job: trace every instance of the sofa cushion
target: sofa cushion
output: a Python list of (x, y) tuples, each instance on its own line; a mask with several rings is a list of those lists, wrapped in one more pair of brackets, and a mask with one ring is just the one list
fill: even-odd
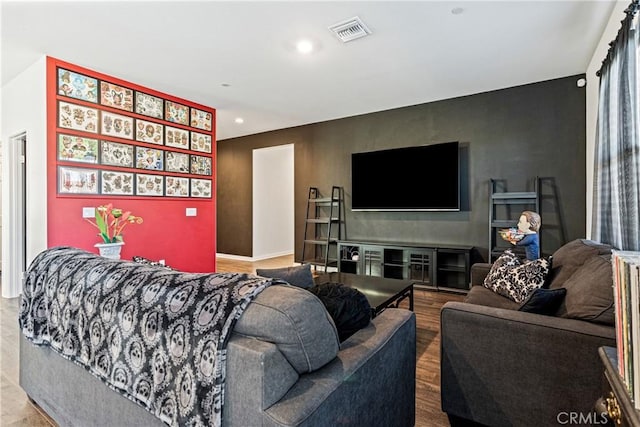
[(499, 294), (509, 298), (518, 303), (522, 302), (536, 289), (544, 285), (549, 271), (550, 261), (545, 258), (527, 261), (521, 264), (519, 259), (511, 250), (506, 250), (493, 265), (483, 284), (487, 288)]
[(371, 318), (371, 307), (365, 295), (355, 288), (350, 287), (340, 283), (328, 282), (311, 287), (309, 291), (320, 299), (329, 313), (335, 324), (338, 332), (340, 341), (343, 342), (354, 333), (368, 325)]
[(314, 284), (313, 277), (310, 264), (301, 264), (303, 265), (269, 269), (256, 269), (256, 274), (263, 277), (274, 278), (283, 280), (292, 285), (307, 289), (315, 285)]
[(613, 283), (611, 261), (611, 255), (600, 255), (589, 258), (563, 283), (563, 287), (567, 289), (566, 297), (557, 312), (556, 316), (590, 321), (613, 326), (615, 322), (613, 294)]
[(274, 343), (292, 366), (300, 374), (316, 370), (335, 358), (339, 350), (339, 337), (335, 325), (321, 301), (307, 290), (283, 284), (274, 284), (261, 292), (246, 309), (234, 327), (234, 333), (257, 338), (261, 340)]
[(518, 309), (520, 311), (546, 315), (554, 315), (563, 301), (567, 292), (565, 288), (547, 289), (540, 288), (533, 291), (531, 295), (526, 299)]
[(498, 294), (492, 290), (488, 289), (481, 285), (476, 285), (471, 287), (464, 300), (465, 303), (467, 303), (497, 308), (501, 308), (505, 309), (516, 310), (519, 308), (519, 304), (508, 298)]
[[(550, 274), (550, 289), (565, 287), (564, 282), (572, 276), (579, 267), (583, 265), (585, 261), (596, 256), (610, 254), (612, 246), (585, 239), (576, 239), (564, 245), (554, 252), (553, 257), (553, 264)], [(568, 293), (572, 292), (568, 289)]]

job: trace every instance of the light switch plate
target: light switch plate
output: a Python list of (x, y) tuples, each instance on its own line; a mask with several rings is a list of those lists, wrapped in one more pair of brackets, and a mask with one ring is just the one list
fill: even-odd
[(186, 216), (197, 216), (197, 208), (186, 208)]
[(95, 218), (95, 208), (93, 207), (83, 207), (82, 210), (82, 217), (85, 218)]

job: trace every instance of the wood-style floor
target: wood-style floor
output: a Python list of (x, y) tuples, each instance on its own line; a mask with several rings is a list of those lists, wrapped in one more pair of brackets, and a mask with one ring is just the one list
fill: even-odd
[[(416, 427), (449, 426), (447, 418), (440, 408), (440, 384), (439, 361), (440, 335), (439, 330), (439, 315), (441, 306), (448, 301), (461, 301), (463, 296), (455, 294), (420, 290), (416, 290), (414, 308), (417, 321)], [(35, 406), (30, 402), (18, 384), (19, 352), (19, 331), (17, 319), (19, 298), (9, 299), (0, 298), (0, 426), (8, 426), (49, 427), (55, 424)], [(242, 272), (255, 273), (255, 268), (272, 268), (293, 265), (293, 256), (285, 256), (257, 262), (250, 262), (222, 259), (218, 259), (217, 272)]]

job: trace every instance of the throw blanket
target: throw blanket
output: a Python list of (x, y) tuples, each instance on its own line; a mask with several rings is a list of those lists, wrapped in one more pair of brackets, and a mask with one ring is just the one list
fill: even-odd
[(113, 389), (141, 405), (168, 425), (194, 426), (221, 425), (221, 415), (224, 398), (226, 347), (233, 326), (253, 298), (266, 287), (278, 281), (240, 273), (200, 274), (178, 272), (163, 268), (104, 258), (79, 249), (64, 247), (47, 249), (37, 256), (27, 272), (19, 314), (19, 323), (23, 334), (33, 343), (49, 346), (64, 357), (82, 366)]

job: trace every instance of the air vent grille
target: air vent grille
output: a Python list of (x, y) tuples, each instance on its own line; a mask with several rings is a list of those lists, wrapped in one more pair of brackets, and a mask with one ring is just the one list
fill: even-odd
[(345, 43), (357, 39), (367, 36), (372, 33), (360, 18), (357, 16), (335, 24), (329, 27), (329, 30), (333, 32), (341, 41)]

